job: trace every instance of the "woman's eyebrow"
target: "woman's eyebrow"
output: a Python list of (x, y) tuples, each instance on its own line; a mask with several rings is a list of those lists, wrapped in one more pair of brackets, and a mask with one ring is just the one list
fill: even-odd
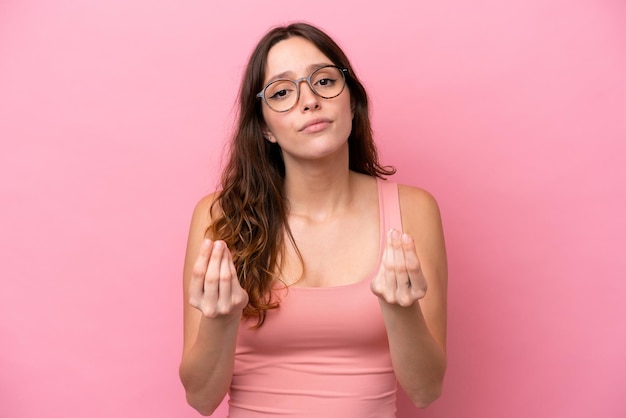
[[(266, 85), (276, 80), (281, 79), (294, 79), (289, 76), (293, 76), (294, 72), (289, 70), (284, 72), (277, 74), (272, 77), (265, 83)], [(307, 66), (306, 69), (307, 73), (309, 74), (315, 70), (325, 66), (332, 65), (334, 64), (330, 63), (315, 63)]]

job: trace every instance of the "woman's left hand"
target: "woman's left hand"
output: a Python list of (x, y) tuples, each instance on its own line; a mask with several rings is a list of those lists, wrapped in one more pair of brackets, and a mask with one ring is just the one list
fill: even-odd
[(398, 230), (391, 229), (387, 234), (387, 244), (383, 254), (379, 271), (371, 283), (371, 291), (387, 304), (409, 307), (426, 295), (427, 283), (422, 271), (413, 239), (409, 234), (401, 234)]

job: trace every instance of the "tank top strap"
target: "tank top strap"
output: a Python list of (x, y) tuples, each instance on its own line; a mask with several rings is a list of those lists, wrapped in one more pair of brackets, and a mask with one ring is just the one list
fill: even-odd
[(379, 206), (381, 229), (381, 233), (383, 240), (389, 229), (393, 228), (399, 231), (402, 231), (402, 227), (398, 188), (397, 183), (378, 178), (377, 181), (378, 186)]

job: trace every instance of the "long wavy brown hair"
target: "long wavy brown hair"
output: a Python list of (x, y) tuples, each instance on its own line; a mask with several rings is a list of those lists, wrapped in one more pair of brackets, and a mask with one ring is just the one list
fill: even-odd
[(277, 308), (280, 303), (273, 294), (272, 287), (276, 280), (280, 280), (281, 262), (285, 247), (285, 235), (299, 254), (287, 221), (289, 211), (283, 185), (285, 174), (285, 169), (280, 147), (264, 138), (263, 131), (262, 101), (255, 96), (263, 88), (268, 53), (272, 47), (281, 41), (293, 37), (301, 37), (311, 42), (337, 66), (349, 69), (346, 79), (354, 110), (351, 134), (348, 139), (349, 147), (349, 168), (353, 171), (381, 178), (395, 173), (395, 168), (379, 165), (378, 154), (373, 139), (366, 91), (358, 79), (346, 55), (330, 37), (318, 28), (306, 23), (294, 23), (287, 26), (277, 27), (271, 30), (259, 41), (250, 58), (244, 74), (238, 98), (239, 102), (238, 119), (230, 145), (229, 156), (221, 178), (221, 188), (211, 208), (213, 221), (206, 232), (226, 242), (233, 256), (233, 261), (242, 287), (248, 292), (249, 302), (243, 312), (243, 318), (256, 318), (256, 327), (262, 326), (267, 310)]

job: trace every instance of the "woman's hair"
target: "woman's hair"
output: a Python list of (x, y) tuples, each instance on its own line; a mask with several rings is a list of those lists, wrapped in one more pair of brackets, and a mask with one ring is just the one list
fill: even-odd
[[(271, 48), (279, 42), (292, 37), (301, 37), (311, 42), (338, 67), (349, 69), (346, 79), (354, 111), (352, 129), (348, 139), (349, 149), (349, 168), (356, 172), (382, 178), (395, 172), (394, 167), (384, 167), (379, 164), (377, 151), (373, 139), (369, 116), (368, 99), (364, 88), (357, 78), (345, 54), (331, 38), (319, 29), (306, 23), (294, 23), (289, 25), (272, 29), (258, 43), (250, 58), (244, 74), (239, 95), (238, 121), (230, 145), (229, 157), (221, 178), (221, 189), (211, 208), (214, 220), (207, 230), (216, 238), (226, 242), (232, 254), (239, 281), (249, 296), (249, 302), (243, 312), (243, 318), (256, 318), (256, 327), (263, 325), (267, 309), (278, 308), (278, 302), (272, 294), (273, 279), (279, 279), (286, 236), (299, 254), (287, 222), (288, 208), (283, 186), (285, 170), (280, 147), (264, 138), (263, 131), (262, 101), (255, 96), (263, 89), (268, 54)], [(216, 204), (220, 211), (214, 211)]]

